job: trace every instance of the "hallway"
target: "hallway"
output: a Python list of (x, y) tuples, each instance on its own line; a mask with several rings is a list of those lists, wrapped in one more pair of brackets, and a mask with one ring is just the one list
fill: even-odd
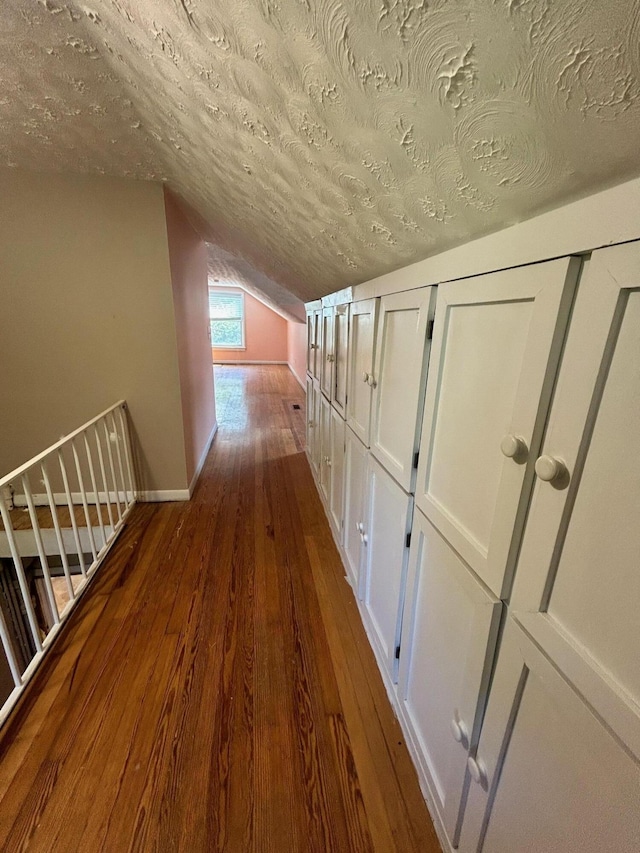
[(286, 366), (216, 367), (219, 431), (191, 502), (136, 505), (126, 528), (0, 736), (0, 849), (6, 851), (209, 851), (284, 853), (375, 851), (435, 853), (440, 850), (399, 726), (391, 709), (304, 456), (304, 394)]

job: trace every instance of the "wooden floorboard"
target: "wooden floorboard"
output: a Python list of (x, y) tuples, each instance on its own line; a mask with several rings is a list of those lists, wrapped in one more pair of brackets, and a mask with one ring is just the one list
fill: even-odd
[(304, 398), (298, 383), (285, 365), (216, 367), (219, 431), (191, 502), (136, 506), (120, 537), (0, 735), (0, 849), (4, 851), (219, 851), (269, 853), (435, 853), (440, 850), (403, 738), (381, 681), (303, 452)]

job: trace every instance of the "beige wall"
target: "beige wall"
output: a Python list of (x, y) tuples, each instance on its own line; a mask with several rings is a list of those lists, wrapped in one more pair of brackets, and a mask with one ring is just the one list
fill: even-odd
[(0, 474), (6, 473), (122, 397), (127, 399), (138, 451), (142, 490), (180, 490), (188, 488), (176, 337), (163, 191), (159, 184), (112, 179), (29, 173), (0, 169)]
[(290, 368), (302, 386), (305, 387), (306, 367), (306, 323), (296, 323), (288, 320), (287, 325), (287, 360)]
[(208, 445), (216, 422), (213, 379), (210, 355), (208, 293), (207, 256), (205, 243), (190, 224), (180, 202), (168, 192), (164, 193), (172, 285), (184, 431), (187, 475), (190, 484)]
[[(245, 350), (212, 349), (212, 357), (215, 362), (250, 361), (272, 361), (287, 362), (287, 320), (262, 303), (251, 295), (245, 292), (244, 296), (245, 306)], [(240, 289), (231, 287), (220, 287), (226, 291), (236, 291)]]

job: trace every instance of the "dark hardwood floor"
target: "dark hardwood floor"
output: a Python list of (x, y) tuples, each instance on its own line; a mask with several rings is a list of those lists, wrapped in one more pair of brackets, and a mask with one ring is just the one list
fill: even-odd
[(219, 430), (192, 502), (136, 506), (116, 545), (0, 736), (0, 851), (216, 851), (281, 853), (387, 851), (431, 853), (440, 850), (400, 729), (389, 704), (303, 453), (304, 397), (292, 374), (283, 365), (216, 368)]

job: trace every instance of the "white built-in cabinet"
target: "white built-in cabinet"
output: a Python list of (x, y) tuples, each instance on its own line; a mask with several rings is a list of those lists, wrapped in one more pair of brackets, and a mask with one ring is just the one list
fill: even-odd
[(315, 379), (319, 379), (320, 362), (319, 352), (321, 340), (321, 325), (322, 309), (320, 303), (314, 303), (307, 311), (307, 358), (306, 362), (308, 375)]
[(333, 350), (334, 357), (333, 364), (332, 392), (330, 396), (333, 406), (343, 419), (346, 419), (347, 393), (347, 367), (349, 331), (349, 304), (343, 304), (335, 306), (333, 339), (334, 343)]
[[(590, 257), (563, 258), (445, 283), (429, 287), (351, 303), (347, 314), (346, 403), (343, 413), (337, 405), (335, 360), (332, 408), (322, 397), (318, 383), (308, 379), (308, 410), (310, 459), (313, 469), (319, 433), (329, 434), (330, 477), (323, 476), (320, 461), (314, 471), (370, 640), (403, 729), (445, 849), (471, 853), (636, 853), (640, 848), (640, 282), (640, 242), (595, 250)], [(338, 352), (339, 323), (334, 309), (333, 352)]]
[(457, 554), (420, 511), (414, 513), (403, 619), (398, 693), (402, 718), (406, 725), (424, 778), (442, 817), (449, 838), (454, 841), (462, 803), (466, 778), (468, 751), (477, 744), (503, 604), (471, 573)]
[(375, 339), (379, 306), (379, 299), (369, 299), (352, 303), (350, 307), (347, 376), (347, 398), (346, 413), (347, 423), (353, 432), (368, 449), (369, 446)]
[(318, 393), (319, 407), (319, 433), (320, 437), (319, 466), (319, 482), (322, 494), (325, 500), (328, 501), (330, 492), (331, 482), (331, 407), (329, 402), (323, 394)]
[(370, 446), (372, 453), (405, 490), (412, 491), (415, 475), (415, 460), (419, 439), (419, 417), (422, 413), (426, 375), (430, 348), (428, 334), (435, 307), (436, 287), (428, 287), (382, 297), (377, 327), (373, 371), (369, 377), (372, 395)]
[(357, 596), (361, 598), (363, 573), (362, 566), (365, 554), (364, 532), (368, 506), (367, 489), (368, 450), (351, 429), (347, 426), (345, 434), (344, 497), (344, 527), (342, 541), (348, 577)]
[(416, 495), (416, 504), (464, 560), (498, 597), (506, 595), (533, 478), (533, 466), (540, 441), (570, 306), (580, 266), (579, 258), (567, 258), (440, 285), (420, 450)]
[(379, 659), (392, 681), (396, 681), (400, 644), (401, 620), (405, 586), (410, 533), (413, 513), (413, 497), (405, 492), (370, 453), (367, 460), (367, 478), (365, 494), (367, 503), (362, 533), (363, 548), (362, 573), (360, 590), (365, 618), (369, 628), (369, 634)]
[(584, 700), (562, 671), (510, 617), (502, 641), (476, 757), (469, 758), (471, 783), (459, 845), (460, 853), (601, 853), (637, 853), (640, 842), (640, 769), (637, 758)]
[(640, 848), (640, 506), (640, 245), (630, 244), (595, 251), (585, 268), (578, 292), (543, 443), (535, 467), (537, 476), (516, 571), (509, 626), (502, 643), (485, 722), (474, 760), (479, 783), (472, 787), (460, 844), (464, 851), (557, 850), (585, 853), (608, 850), (630, 853)]
[(330, 419), (330, 437), (328, 453), (329, 458), (330, 476), (328, 495), (328, 504), (330, 519), (337, 537), (341, 540), (344, 520), (344, 476), (345, 454), (345, 422), (335, 408), (331, 408)]
[(319, 357), (321, 361), (319, 368), (319, 379), (321, 392), (331, 401), (333, 397), (334, 363), (335, 359), (334, 350), (334, 307), (323, 307), (321, 315), (321, 345), (318, 351)]

